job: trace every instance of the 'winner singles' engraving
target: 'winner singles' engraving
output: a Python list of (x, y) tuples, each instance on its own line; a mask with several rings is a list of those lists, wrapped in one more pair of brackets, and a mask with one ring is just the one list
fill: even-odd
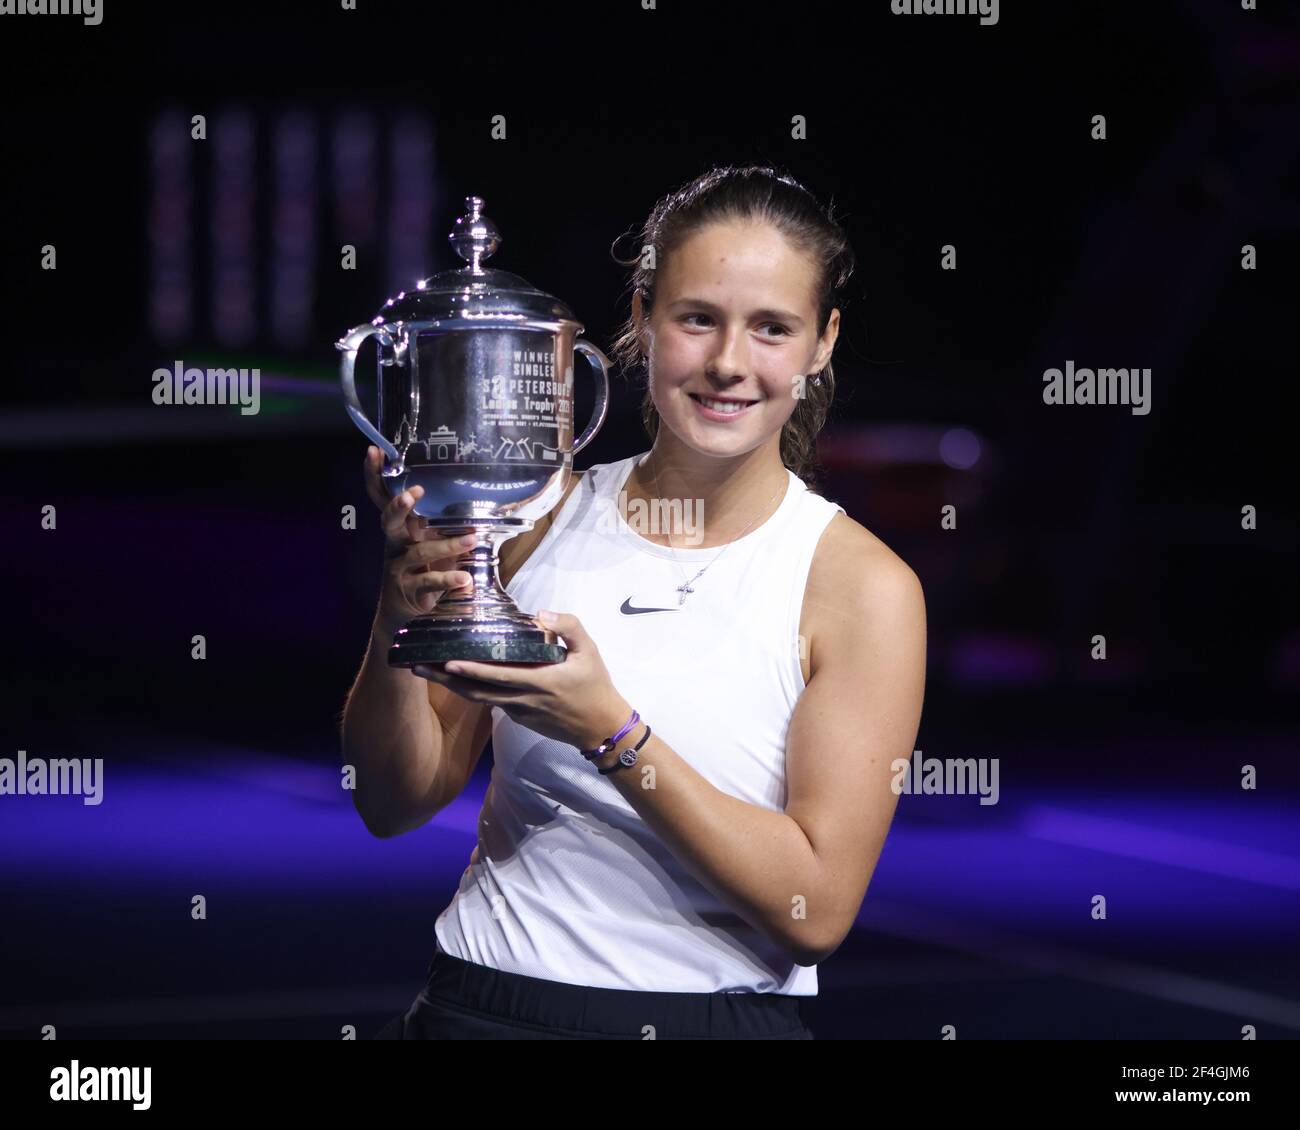
[(515, 350), (513, 356), (513, 375), (517, 377), (554, 377), (554, 353), (549, 351)]

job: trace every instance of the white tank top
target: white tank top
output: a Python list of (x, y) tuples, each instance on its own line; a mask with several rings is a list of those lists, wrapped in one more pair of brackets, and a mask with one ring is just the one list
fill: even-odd
[[(819, 536), (841, 507), (814, 493), (793, 473), (775, 514), (727, 547), (669, 549), (644, 539), (629, 526), (616, 502), (623, 485), (643, 454), (588, 469), (507, 589), (522, 609), (575, 613), (595, 642), (617, 690), (668, 745), (719, 790), (778, 813), (786, 804), (785, 748), (788, 723), (803, 687), (798, 636), (805, 585)], [(442, 950), (456, 957), (506, 972), (577, 985), (664, 992), (757, 992), (809, 996), (817, 994), (816, 966), (801, 966), (695, 880), (613, 785), (571, 745), (541, 736), (492, 708), (494, 766), (478, 823), (478, 847), (434, 930)], [(682, 606), (675, 589), (711, 561)]]

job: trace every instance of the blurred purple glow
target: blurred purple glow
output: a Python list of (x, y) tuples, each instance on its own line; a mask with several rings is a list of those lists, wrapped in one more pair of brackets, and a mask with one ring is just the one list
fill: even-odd
[(968, 635), (955, 640), (947, 652), (948, 670), (955, 679), (970, 683), (1037, 684), (1048, 680), (1056, 673), (1057, 657), (1050, 647), (1033, 638), (985, 633)]
[(431, 874), (431, 860), (463, 869), (472, 850), (481, 796), (464, 795), (419, 831), (386, 841), (370, 836), (339, 783), (338, 770), (309, 766), (293, 767), (277, 761), (255, 771), (246, 763), (216, 777), (197, 767), (194, 774), (116, 766), (105, 759), (101, 805), (85, 806), (80, 797), (4, 797), (5, 819), (0, 824), (0, 855), (11, 875), (122, 881), (178, 880), (267, 888), (280, 886), (334, 888), (342, 885), (402, 885)]

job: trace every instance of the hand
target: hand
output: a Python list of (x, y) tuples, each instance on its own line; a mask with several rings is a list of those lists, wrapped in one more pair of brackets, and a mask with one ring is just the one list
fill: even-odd
[[(575, 615), (557, 614), (549, 623), (539, 615), (535, 622), (560, 634), (568, 648), (567, 657), (560, 663), (535, 665), (456, 661), (436, 666), (416, 665), (411, 671), (444, 686), (468, 700), (500, 707), (512, 720), (540, 734), (582, 749), (591, 749), (616, 732), (629, 718), (633, 710), (616, 690), (595, 644)], [(460, 674), (447, 672), (446, 667), (461, 668)]]
[(411, 616), (429, 612), (445, 590), (471, 585), (470, 574), (454, 569), (457, 561), (475, 542), (472, 534), (460, 538), (439, 536), (436, 528), (426, 527), (412, 511), (424, 488), (415, 486), (390, 499), (388, 490), (381, 479), (382, 453), (377, 446), (367, 448), (364, 470), (368, 495), (381, 511), (381, 522), (385, 537), (384, 581), (376, 620), (387, 636)]

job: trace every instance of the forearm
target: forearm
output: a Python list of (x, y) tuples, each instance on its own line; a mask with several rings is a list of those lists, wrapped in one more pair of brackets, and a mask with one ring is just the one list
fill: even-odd
[[(700, 883), (762, 933), (792, 955), (798, 964), (815, 964), (833, 932), (831, 909), (823, 888), (823, 867), (800, 825), (788, 815), (752, 805), (715, 787), (651, 730), (651, 736), (639, 751), (637, 764), (606, 776), (647, 824)], [(645, 730), (640, 724), (597, 764), (606, 769), (617, 759), (617, 753), (635, 744)], [(630, 707), (607, 733), (614, 733), (630, 713)]]
[(377, 836), (395, 835), (419, 825), (432, 814), (426, 802), (435, 785), (441, 751), (442, 732), (428, 701), (427, 683), (406, 669), (388, 666), (387, 653), (394, 631), (377, 617), (360, 671), (348, 695), (341, 719), (342, 760), (355, 768), (354, 804), (367, 828)]

